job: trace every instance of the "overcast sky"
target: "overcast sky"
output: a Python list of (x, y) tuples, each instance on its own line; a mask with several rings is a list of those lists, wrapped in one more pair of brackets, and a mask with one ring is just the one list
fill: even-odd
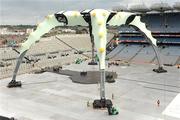
[(4, 0), (0, 0), (0, 24), (35, 24), (38, 22), (42, 21), (42, 20), (46, 15), (50, 14), (63, 10), (79, 10), (95, 8), (101, 8), (110, 9), (115, 6), (121, 5), (126, 5), (128, 4), (129, 6), (133, 4), (142, 3), (142, 1), (148, 6), (153, 3), (162, 1), (163, 2), (167, 2), (171, 4), (171, 5), (176, 2), (179, 1), (180, 3), (180, 0)]

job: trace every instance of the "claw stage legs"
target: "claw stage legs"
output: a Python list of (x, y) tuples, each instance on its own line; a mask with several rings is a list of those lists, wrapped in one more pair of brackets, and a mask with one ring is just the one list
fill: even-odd
[(103, 69), (99, 72), (101, 72), (101, 76), (100, 87), (100, 95), (101, 99), (105, 99), (105, 78), (106, 80), (105, 70)]
[(13, 75), (12, 79), (7, 86), (7, 87), (11, 88), (16, 87), (21, 87), (22, 86), (21, 81), (16, 81), (16, 79), (17, 73), (23, 58), (24, 58), (25, 54), (26, 54), (27, 50), (22, 53), (20, 55), (17, 61), (17, 63), (15, 69), (13, 73)]
[(113, 105), (111, 100), (105, 98), (105, 82), (106, 76), (105, 78), (106, 74), (105, 76), (105, 70), (103, 69), (99, 71), (101, 72), (100, 90), (100, 99), (94, 100), (93, 104), (93, 108), (99, 109), (102, 108), (111, 108)]
[(153, 71), (159, 73), (164, 73), (168, 71), (164, 69), (162, 63), (160, 55), (158, 49), (157, 51), (158, 47), (157, 47), (152, 44), (152, 46), (156, 55), (157, 61), (158, 61), (158, 65), (159, 65), (157, 69), (153, 69)]

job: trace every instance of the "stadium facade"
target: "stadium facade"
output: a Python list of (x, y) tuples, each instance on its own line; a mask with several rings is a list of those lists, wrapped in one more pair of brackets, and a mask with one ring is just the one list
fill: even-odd
[[(153, 5), (149, 8), (147, 7), (143, 4), (133, 5), (128, 9), (125, 9), (127, 8), (121, 6), (113, 8), (115, 9), (113, 10), (122, 11), (131, 11), (139, 13), (142, 17), (141, 22), (142, 20), (145, 24), (146, 23), (148, 29), (152, 31), (153, 36), (158, 40), (158, 43), (165, 44), (180, 44), (180, 25), (178, 20), (180, 19), (180, 3), (178, 2), (171, 6), (165, 3), (161, 3), (151, 4)], [(131, 27), (123, 26), (119, 28), (120, 38), (120, 42), (145, 42), (143, 35), (142, 35), (134, 29)]]

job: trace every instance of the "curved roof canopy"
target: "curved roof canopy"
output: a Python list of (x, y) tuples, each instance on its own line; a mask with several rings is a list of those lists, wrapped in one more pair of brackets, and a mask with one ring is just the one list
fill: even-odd
[(175, 4), (173, 6), (174, 9), (179, 10), (180, 10), (180, 2), (175, 2)]
[(168, 3), (156, 3), (152, 4), (150, 8), (152, 9), (150, 10), (159, 11), (157, 12), (162, 12), (170, 10), (174, 10), (173, 9)]
[(143, 13), (148, 12), (151, 10), (146, 6), (147, 5), (142, 4), (138, 4), (134, 5), (131, 5), (129, 9), (130, 11), (135, 12), (145, 12)]
[(116, 11), (120, 12), (121, 11), (129, 11), (127, 7), (128, 6), (122, 5), (117, 6), (113, 7), (113, 10)]

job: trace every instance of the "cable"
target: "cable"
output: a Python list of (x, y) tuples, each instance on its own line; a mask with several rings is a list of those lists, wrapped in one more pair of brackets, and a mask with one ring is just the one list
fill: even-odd
[[(79, 53), (80, 51), (77, 49), (71, 46), (56, 36), (55, 37), (56, 39), (69, 47)], [(89, 58), (91, 57), (87, 55), (82, 53), (82, 55), (88, 58)]]

